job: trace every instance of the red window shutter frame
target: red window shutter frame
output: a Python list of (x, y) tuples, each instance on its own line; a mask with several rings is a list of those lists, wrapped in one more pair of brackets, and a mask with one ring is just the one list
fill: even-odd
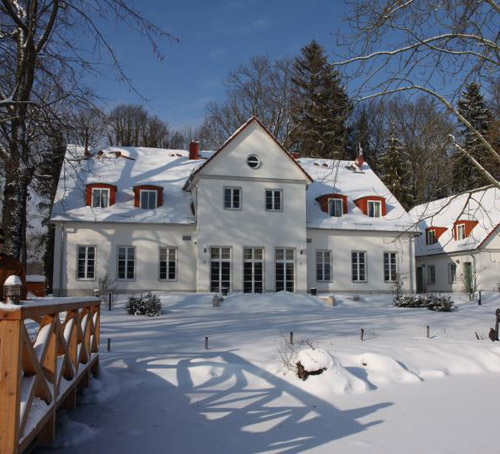
[(316, 198), (316, 200), (319, 204), (322, 211), (328, 214), (329, 214), (329, 200), (332, 199), (341, 199), (343, 203), (343, 214), (347, 214), (348, 210), (347, 196), (342, 194), (336, 193), (332, 193), (328, 194), (324, 194)]
[(133, 191), (134, 189), (134, 207), (139, 208), (140, 206), (140, 191), (143, 190), (153, 190), (157, 191), (157, 207), (161, 207), (163, 204), (163, 187), (158, 186), (154, 185), (137, 185), (139, 186), (134, 186)]
[(368, 202), (371, 201), (377, 201), (381, 202), (381, 212), (382, 216), (385, 216), (387, 211), (385, 198), (380, 196), (365, 196), (354, 200), (355, 205), (364, 213), (362, 214), (368, 215)]
[(469, 236), (474, 228), (478, 223), (478, 221), (472, 220), (459, 220), (454, 222), (453, 229), (453, 236), (456, 241), (458, 237), (458, 226), (460, 225), (464, 225), (465, 227), (465, 238), (469, 237)]
[(110, 206), (115, 204), (116, 198), (117, 187), (114, 185), (103, 183), (90, 183), (86, 185), (86, 205), (91, 207), (92, 199), (92, 190), (96, 188), (109, 189), (110, 191)]

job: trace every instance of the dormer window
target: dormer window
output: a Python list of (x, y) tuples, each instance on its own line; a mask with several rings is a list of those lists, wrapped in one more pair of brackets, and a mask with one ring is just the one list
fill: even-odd
[(382, 217), (386, 215), (386, 205), (385, 198), (380, 196), (372, 195), (359, 198), (354, 201), (355, 205), (361, 210), (364, 215), (375, 218)]
[(426, 244), (429, 245), (435, 244), (437, 241), (436, 234), (435, 230), (431, 229), (428, 229), (426, 233)]
[(371, 217), (381, 217), (381, 211), (382, 213), (381, 206), (381, 202), (379, 201), (375, 201), (369, 200), (367, 203), (367, 208), (368, 216)]
[(475, 227), (479, 222), (475, 220), (459, 220), (454, 223), (453, 232), (454, 239), (457, 241), (463, 240), (469, 237)]
[(95, 208), (107, 208), (115, 204), (116, 190), (116, 186), (108, 184), (102, 183), (91, 183), (87, 184), (86, 191), (86, 205)]
[(330, 216), (335, 217), (342, 217), (343, 213), (343, 203), (342, 199), (337, 198), (333, 199), (333, 198), (328, 200), (328, 207)]
[(106, 188), (96, 188), (92, 189), (92, 201), (91, 206), (94, 208), (105, 208), (109, 207), (110, 195), (110, 190)]
[(456, 236), (457, 240), (462, 240), (466, 238), (465, 224), (458, 224), (456, 227)]
[(140, 190), (140, 208), (143, 209), (156, 209), (157, 207), (157, 202), (158, 192), (155, 190)]
[(163, 188), (159, 186), (151, 185), (140, 185), (134, 187), (134, 206), (138, 208), (145, 209), (155, 209), (163, 205)]

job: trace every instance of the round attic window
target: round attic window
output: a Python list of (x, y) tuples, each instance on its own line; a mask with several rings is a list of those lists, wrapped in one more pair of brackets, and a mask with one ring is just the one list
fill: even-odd
[(258, 156), (256, 155), (248, 155), (246, 163), (247, 161), (248, 166), (252, 168), (252, 169), (256, 169), (260, 167), (261, 163), (261, 162)]

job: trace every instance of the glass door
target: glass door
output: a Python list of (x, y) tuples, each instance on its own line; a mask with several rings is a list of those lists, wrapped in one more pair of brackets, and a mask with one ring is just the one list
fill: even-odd
[(275, 260), (275, 268), (276, 292), (284, 290), (294, 293), (295, 260), (295, 250), (292, 248), (277, 248), (275, 252), (276, 255)]
[(243, 289), (244, 293), (263, 293), (263, 248), (244, 248)]

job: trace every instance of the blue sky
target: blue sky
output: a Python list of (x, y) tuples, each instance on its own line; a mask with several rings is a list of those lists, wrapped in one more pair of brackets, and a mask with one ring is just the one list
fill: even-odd
[(180, 39), (179, 43), (160, 41), (161, 51), (165, 58), (161, 61), (156, 58), (148, 42), (122, 24), (106, 24), (106, 35), (113, 46), (123, 67), (137, 89), (149, 101), (148, 105), (131, 91), (125, 83), (118, 81), (116, 75), (109, 67), (103, 66), (101, 75), (86, 80), (103, 99), (104, 108), (108, 110), (118, 103), (143, 104), (147, 110), (165, 120), (173, 127), (198, 126), (204, 117), (206, 103), (211, 100), (222, 100), (224, 96), (224, 80), (227, 74), (238, 65), (247, 62), (253, 55), (268, 55), (273, 58), (296, 56), (304, 45), (315, 39), (324, 45), (328, 54), (333, 54), (337, 40), (332, 34), (343, 28), (344, 2), (327, 0), (290, 0), (286, 1), (260, 0), (184, 0), (172, 1), (150, 0), (139, 1), (133, 0), (133, 4), (149, 19)]

